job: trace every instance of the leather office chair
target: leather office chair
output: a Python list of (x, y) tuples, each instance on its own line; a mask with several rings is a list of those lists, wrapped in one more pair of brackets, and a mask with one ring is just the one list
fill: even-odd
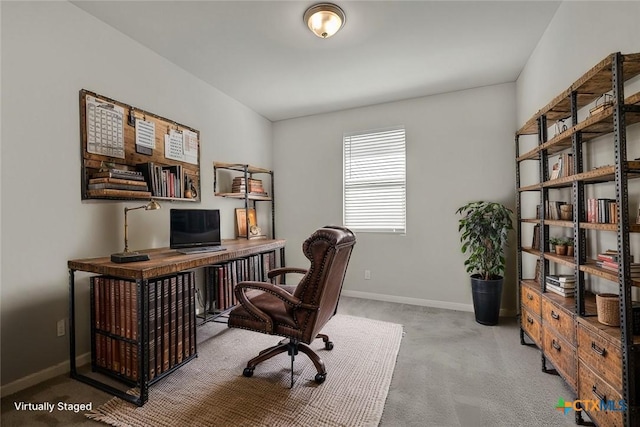
[(347, 228), (335, 226), (326, 226), (314, 232), (303, 244), (303, 252), (310, 261), (310, 269), (290, 268), (285, 267), (272, 270), (268, 273), (268, 278), (273, 280), (287, 273), (300, 273), (305, 274), (298, 284), (279, 286), (273, 283), (255, 282), (239, 282), (234, 290), (240, 305), (230, 312), (228, 323), (229, 327), (241, 328), (287, 338), (276, 345), (264, 350), (248, 362), (243, 372), (244, 376), (251, 377), (256, 365), (286, 351), (291, 358), (291, 384), (293, 388), (293, 361), (299, 350), (307, 355), (315, 365), (317, 372), (314, 380), (320, 385), (326, 378), (325, 362), (307, 345), (317, 338), (323, 338), (325, 349), (332, 350), (333, 345), (328, 336), (318, 333), (335, 313), (351, 253), (355, 242), (355, 235)]

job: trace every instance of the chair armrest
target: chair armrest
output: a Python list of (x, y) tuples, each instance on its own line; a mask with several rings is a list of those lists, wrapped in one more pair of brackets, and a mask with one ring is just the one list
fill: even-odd
[(268, 272), (268, 277), (269, 279), (291, 273), (306, 274), (308, 270), (303, 268), (289, 267), (280, 267), (282, 268), (277, 268), (273, 269)]
[(302, 303), (299, 298), (296, 297), (278, 286), (265, 282), (245, 281), (237, 284), (234, 291), (238, 299), (247, 310), (256, 310), (256, 314), (259, 312), (265, 314), (251, 303), (251, 301), (246, 296), (245, 289), (252, 289), (264, 291), (282, 300), (286, 304), (290, 305), (296, 308), (301, 308), (314, 311), (319, 310), (318, 306)]

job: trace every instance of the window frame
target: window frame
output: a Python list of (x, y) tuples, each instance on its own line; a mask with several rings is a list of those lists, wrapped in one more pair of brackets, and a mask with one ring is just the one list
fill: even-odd
[[(403, 124), (389, 127), (361, 131), (347, 132), (343, 133), (342, 149), (343, 157), (343, 224), (356, 232), (365, 233), (383, 233), (399, 235), (406, 235), (407, 225), (407, 183), (406, 128)], [(397, 164), (399, 157), (403, 170), (397, 174), (392, 174), (383, 179), (360, 179), (360, 183), (353, 184), (353, 179), (348, 178), (348, 173), (354, 172), (353, 137), (365, 138), (359, 142), (363, 145), (369, 145), (368, 150), (372, 153), (379, 150), (375, 150), (376, 139), (384, 138), (378, 142), (378, 144), (388, 142), (401, 147), (396, 150), (374, 156), (373, 163), (377, 160), (379, 164), (376, 170), (382, 174), (390, 172), (384, 170), (385, 157), (390, 158)], [(378, 226), (372, 222), (362, 223), (363, 218), (354, 218), (348, 223), (348, 212), (354, 209), (349, 209), (348, 192), (359, 187), (365, 190), (378, 191), (379, 195), (373, 194), (368, 196), (374, 198), (381, 195), (390, 199), (400, 196), (401, 201), (396, 203), (391, 200), (387, 205), (395, 216), (395, 221), (381, 222)], [(355, 168), (356, 174), (363, 171), (362, 166)], [(366, 201), (366, 195), (360, 199)], [(384, 133), (389, 134), (385, 138)]]

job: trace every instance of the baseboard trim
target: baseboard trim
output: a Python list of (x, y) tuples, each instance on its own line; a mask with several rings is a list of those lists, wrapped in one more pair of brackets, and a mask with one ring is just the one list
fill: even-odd
[[(4, 398), (4, 397), (18, 392), (37, 384), (63, 374), (70, 372), (69, 360), (67, 360), (58, 364), (35, 373), (31, 374), (5, 385), (0, 387), (0, 397)], [(85, 364), (90, 363), (90, 352), (81, 355), (76, 358), (76, 366), (80, 366)]]
[[(430, 307), (439, 308), (457, 311), (473, 312), (474, 310), (472, 304), (466, 304), (416, 298), (395, 296), (386, 294), (381, 294), (357, 291), (345, 290), (343, 289), (341, 294), (348, 297), (367, 299), (388, 302)], [(516, 315), (516, 311), (502, 308), (500, 311), (500, 316), (505, 317), (512, 317)]]

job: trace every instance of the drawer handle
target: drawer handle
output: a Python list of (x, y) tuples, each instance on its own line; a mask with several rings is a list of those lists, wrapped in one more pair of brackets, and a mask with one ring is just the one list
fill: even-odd
[(531, 294), (527, 293), (527, 297), (529, 300), (533, 300), (534, 298)]
[(527, 319), (528, 323), (532, 324), (534, 323), (533, 319), (529, 316), (527, 316)]
[(555, 339), (553, 339), (552, 342), (552, 347), (558, 351), (562, 350), (561, 349), (561, 346), (557, 343)]
[(591, 347), (591, 348), (593, 351), (601, 356), (605, 356), (606, 352), (606, 349), (598, 347), (595, 342), (592, 342)]
[(601, 401), (605, 404), (607, 403), (606, 395), (603, 395), (605, 396), (599, 394), (595, 385), (593, 385), (592, 388), (592, 393), (597, 399)]
[(554, 319), (558, 320), (560, 316), (556, 313), (555, 314), (554, 310), (551, 310), (551, 317)]

